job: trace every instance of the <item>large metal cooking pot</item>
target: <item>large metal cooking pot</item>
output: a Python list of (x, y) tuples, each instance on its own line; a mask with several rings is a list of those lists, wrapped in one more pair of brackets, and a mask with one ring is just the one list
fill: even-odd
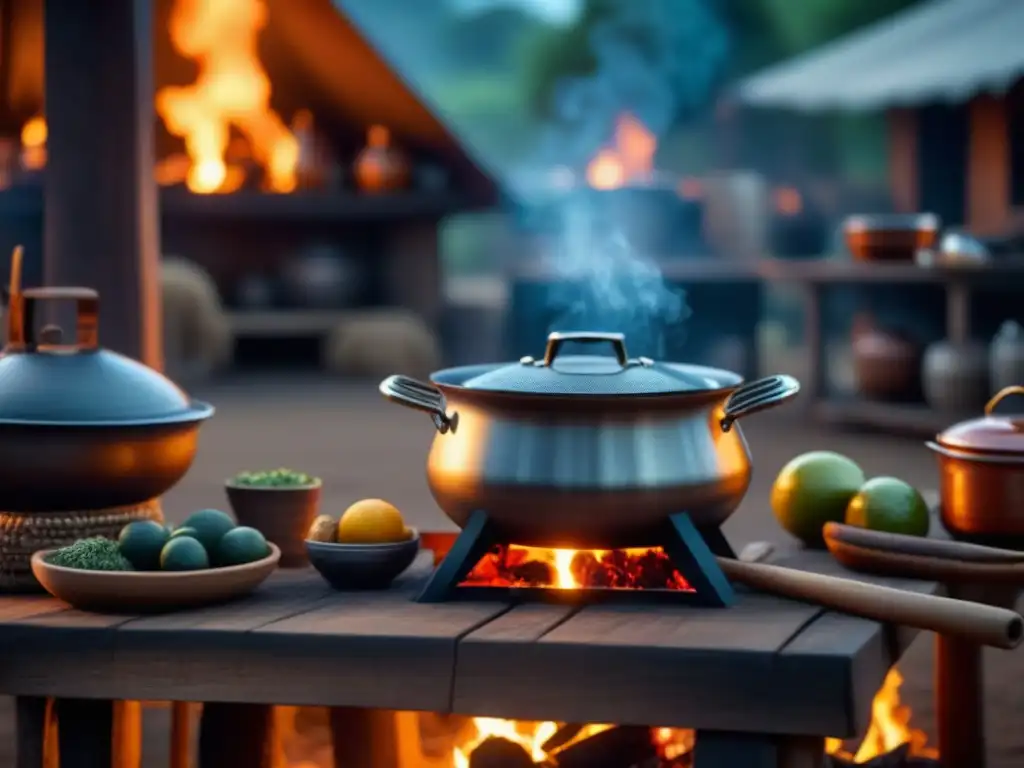
[[(20, 291), (13, 276), (8, 313), (8, 342), (0, 359), (0, 510), (26, 512), (89, 510), (136, 504), (162, 495), (186, 473), (195, 457), (199, 425), (215, 411), (207, 404), (192, 400), (160, 373), (124, 356), (98, 348), (98, 293), (84, 288), (43, 288)], [(51, 325), (37, 334), (33, 327), (38, 303), (45, 301), (73, 301), (77, 306), (76, 339), (72, 345), (63, 343), (58, 329)]]
[[(427, 463), (428, 484), (440, 508), (461, 528), (474, 510), (483, 510), (504, 540), (524, 545), (602, 548), (656, 545), (670, 514), (688, 512), (696, 526), (718, 526), (738, 507), (752, 479), (748, 448), (735, 420), (781, 403), (798, 394), (799, 382), (788, 376), (772, 376), (745, 384), (736, 373), (710, 368), (629, 358), (621, 333), (554, 333), (549, 336), (543, 360), (524, 358), (517, 363), (467, 366), (436, 372), (428, 384), (403, 376), (392, 376), (381, 382), (380, 391), (389, 400), (430, 414), (437, 430)], [(615, 357), (561, 354), (567, 341), (611, 346)]]
[(956, 537), (986, 543), (997, 543), (1003, 546), (1024, 546), (1024, 386), (1011, 386), (1000, 391), (986, 404), (984, 417), (955, 424), (926, 445), (937, 454), (940, 473), (941, 519), (948, 531)]

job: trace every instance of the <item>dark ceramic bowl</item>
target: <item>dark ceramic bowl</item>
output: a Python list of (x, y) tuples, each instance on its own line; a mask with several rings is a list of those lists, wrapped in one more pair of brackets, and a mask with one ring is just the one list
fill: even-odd
[(938, 239), (940, 226), (939, 218), (932, 214), (894, 214), (856, 215), (848, 217), (843, 224), (844, 239), (851, 254), (857, 261), (914, 263), (917, 251), (935, 248)]
[(420, 547), (419, 533), (414, 529), (412, 538), (400, 542), (377, 544), (349, 544), (321, 542), (306, 540), (305, 544), (310, 561), (320, 574), (335, 588), (340, 590), (385, 589), (414, 562)]

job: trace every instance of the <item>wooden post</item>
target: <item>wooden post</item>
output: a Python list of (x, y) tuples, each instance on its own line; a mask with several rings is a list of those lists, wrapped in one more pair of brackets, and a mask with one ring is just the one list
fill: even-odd
[(985, 95), (975, 98), (970, 105), (970, 117), (967, 180), (966, 221), (972, 232), (983, 234), (998, 234), (1009, 224), (1011, 211), (1010, 190), (1010, 152), (1005, 99)]
[(48, 130), (48, 164), (45, 177), (44, 276), (50, 285), (82, 285), (96, 288), (101, 296), (101, 344), (161, 369), (158, 207), (153, 172), (154, 106), (152, 48), (152, 0), (45, 0), (45, 95)]
[(918, 185), (918, 149), (916, 112), (911, 109), (891, 109), (887, 114), (889, 129), (889, 167), (890, 187), (895, 208), (901, 212), (916, 212), (920, 204)]
[(272, 768), (274, 761), (274, 746), (273, 707), (268, 705), (224, 703), (204, 703), (201, 717), (198, 753), (198, 768)]
[(329, 711), (335, 768), (399, 768), (396, 715), (394, 711), (341, 707), (332, 707)]

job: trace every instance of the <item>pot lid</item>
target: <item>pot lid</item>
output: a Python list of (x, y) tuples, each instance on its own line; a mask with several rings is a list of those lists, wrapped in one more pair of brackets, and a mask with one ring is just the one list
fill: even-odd
[[(8, 343), (0, 357), (0, 424), (92, 426), (168, 423), (202, 419), (212, 414), (212, 408), (203, 404), (193, 404), (182, 390), (158, 372), (130, 358), (98, 347), (98, 296), (94, 290), (79, 288), (44, 288), (12, 292), (8, 312)], [(74, 344), (63, 344), (60, 328), (48, 325), (37, 334), (32, 327), (36, 304), (43, 300), (72, 300), (77, 306), (77, 338)]]
[(30, 353), (6, 353), (0, 359), (0, 423), (87, 425), (110, 424), (115, 425), (172, 422), (198, 416), (184, 392), (156, 371), (136, 361), (109, 351), (64, 353), (43, 350)]
[(946, 447), (979, 453), (1024, 454), (1024, 386), (1011, 386), (1000, 391), (985, 405), (985, 417), (958, 423), (937, 436), (937, 442)]
[[(543, 360), (524, 357), (517, 363), (499, 366), (463, 382), (466, 388), (522, 394), (592, 396), (641, 395), (665, 394), (720, 389), (723, 383), (711, 375), (712, 370), (658, 363), (646, 358), (629, 359), (623, 333), (567, 333), (557, 332), (549, 335)], [(564, 355), (562, 351), (566, 343), (604, 344), (612, 349), (614, 356), (590, 355)]]

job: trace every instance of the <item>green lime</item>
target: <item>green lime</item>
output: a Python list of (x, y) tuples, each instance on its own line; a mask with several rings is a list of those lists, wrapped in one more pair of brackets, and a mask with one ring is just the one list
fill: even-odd
[(883, 476), (870, 479), (850, 501), (846, 511), (845, 520), (846, 524), (892, 533), (919, 536), (927, 536), (931, 520), (928, 505), (918, 490), (904, 481), (896, 478)]
[(164, 526), (151, 520), (144, 520), (130, 523), (121, 530), (118, 540), (118, 544), (121, 555), (129, 561), (136, 570), (159, 570), (161, 551), (169, 538), (170, 534)]
[(162, 570), (169, 571), (191, 571), (209, 568), (209, 558), (206, 550), (198, 540), (189, 536), (182, 535), (168, 541), (161, 552), (160, 563)]
[(218, 543), (223, 535), (235, 527), (235, 523), (232, 517), (223, 511), (212, 509), (204, 509), (193, 513), (187, 517), (181, 526), (193, 528), (196, 532), (195, 536), (209, 552), (214, 552)]
[(819, 548), (824, 546), (822, 528), (828, 522), (840, 522), (844, 520), (848, 503), (865, 482), (865, 476), (860, 467), (848, 457), (829, 451), (815, 451), (800, 455), (785, 465), (774, 482), (771, 493), (771, 507), (780, 526), (810, 547)]
[(263, 559), (270, 554), (270, 548), (265, 538), (261, 532), (253, 528), (245, 526), (239, 526), (225, 534), (221, 539), (216, 550), (215, 562), (220, 566), (227, 566), (244, 564)]
[(182, 526), (171, 531), (170, 538), (175, 538), (184, 536), (198, 540), (198, 534), (195, 528), (187, 526)]

